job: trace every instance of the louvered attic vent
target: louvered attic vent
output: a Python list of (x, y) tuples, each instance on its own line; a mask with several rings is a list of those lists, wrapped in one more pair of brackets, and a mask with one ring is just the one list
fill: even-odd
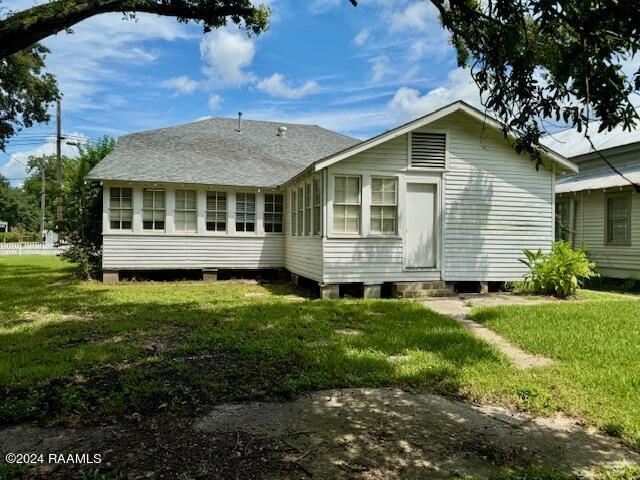
[(412, 132), (411, 137), (411, 167), (422, 168), (445, 169), (446, 147), (446, 134), (432, 133)]

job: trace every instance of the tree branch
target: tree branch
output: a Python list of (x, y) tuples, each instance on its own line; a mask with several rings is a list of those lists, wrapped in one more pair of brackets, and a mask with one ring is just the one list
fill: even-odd
[(260, 9), (252, 6), (248, 1), (230, 1), (219, 4), (205, 1), (196, 4), (182, 0), (74, 0), (55, 0), (57, 1), (36, 6), (15, 14), (0, 22), (0, 59), (26, 48), (49, 36), (64, 30), (81, 21), (98, 14), (112, 12), (132, 13), (141, 12), (174, 17), (184, 20), (202, 21), (206, 29), (223, 25), (228, 17), (233, 17), (237, 24), (242, 18), (256, 33), (265, 28), (266, 25), (252, 23)]

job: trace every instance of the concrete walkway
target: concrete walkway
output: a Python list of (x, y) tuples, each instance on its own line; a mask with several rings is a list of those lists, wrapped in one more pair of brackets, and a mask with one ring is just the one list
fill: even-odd
[(520, 305), (532, 305), (541, 302), (536, 300), (530, 300), (510, 295), (462, 295), (457, 297), (435, 298), (422, 301), (423, 305), (438, 313), (449, 316), (455, 319), (469, 332), (493, 345), (513, 361), (518, 368), (523, 369), (534, 367), (541, 367), (551, 364), (553, 360), (543, 357), (533, 355), (513, 345), (496, 333), (482, 325), (468, 318), (473, 306)]

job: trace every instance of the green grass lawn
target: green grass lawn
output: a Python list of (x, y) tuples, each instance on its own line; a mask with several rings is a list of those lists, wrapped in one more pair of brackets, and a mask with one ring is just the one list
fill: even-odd
[(594, 424), (604, 431), (620, 437), (633, 446), (640, 449), (640, 301), (632, 296), (606, 295), (601, 292), (588, 292), (582, 296), (592, 300), (585, 302), (565, 302), (532, 306), (517, 306), (486, 308), (475, 311), (474, 318), (526, 350), (556, 359), (555, 364), (549, 367), (511, 373), (503, 382), (497, 382), (490, 375), (474, 384), (474, 393), (511, 399), (516, 405), (526, 410), (543, 413), (559, 409)]
[[(507, 403), (529, 412), (547, 414), (559, 409), (582, 418), (640, 448), (640, 302), (630, 297), (585, 292), (583, 302), (557, 302), (545, 305), (486, 308), (475, 313), (477, 319), (528, 351), (555, 358), (554, 366), (520, 371), (491, 347), (466, 333), (456, 322), (411, 302), (358, 300), (327, 301), (300, 299), (300, 292), (285, 284), (254, 284), (238, 282), (125, 283), (110, 286), (73, 280), (71, 266), (54, 257), (0, 257), (0, 423), (40, 420), (46, 422), (101, 418), (105, 414), (175, 409), (193, 413), (221, 401), (290, 397), (304, 391), (338, 387), (393, 386), (459, 394), (475, 400)], [(358, 335), (343, 335), (338, 329), (355, 329)]]
[[(0, 422), (8, 423), (34, 419), (53, 421), (79, 415), (141, 411), (163, 408), (195, 408), (216, 402), (280, 396), (289, 397), (301, 391), (338, 387), (373, 386), (396, 386), (454, 392), (484, 371), (512, 371), (512, 366), (494, 350), (465, 332), (452, 320), (427, 310), (415, 303), (396, 301), (325, 301), (301, 299), (289, 284), (251, 284), (236, 282), (129, 283), (110, 286), (95, 282), (74, 282), (71, 267), (54, 257), (0, 257), (0, 386)], [(346, 335), (335, 330), (355, 328), (357, 335)]]

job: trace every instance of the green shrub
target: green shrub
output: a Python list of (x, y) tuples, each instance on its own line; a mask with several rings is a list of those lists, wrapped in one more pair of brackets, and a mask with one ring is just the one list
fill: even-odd
[(29, 242), (41, 242), (40, 234), (36, 232), (11, 232), (0, 232), (0, 243), (6, 242), (6, 243)]
[(551, 252), (543, 253), (540, 249), (535, 253), (529, 250), (522, 250), (526, 258), (519, 260), (526, 265), (529, 270), (522, 281), (516, 285), (516, 289), (523, 293), (529, 293), (553, 295), (562, 298), (574, 295), (578, 289), (586, 279), (599, 276), (595, 271), (595, 264), (589, 260), (584, 248), (573, 250), (567, 242), (560, 241), (553, 243)]

